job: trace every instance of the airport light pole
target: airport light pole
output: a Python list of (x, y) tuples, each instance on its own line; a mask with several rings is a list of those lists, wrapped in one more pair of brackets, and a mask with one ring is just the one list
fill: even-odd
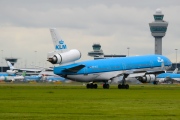
[(131, 48), (127, 47), (128, 51), (128, 57), (129, 55), (129, 49)]
[[(1, 63), (3, 64), (3, 50), (1, 50), (2, 54), (2, 59)], [(1, 72), (3, 72), (3, 68), (1, 64)]]
[(37, 51), (33, 51), (35, 52), (35, 60), (34, 65), (36, 65), (36, 61), (37, 63), (36, 58)]
[(177, 50), (179, 49), (175, 49), (176, 51), (176, 69), (177, 67)]

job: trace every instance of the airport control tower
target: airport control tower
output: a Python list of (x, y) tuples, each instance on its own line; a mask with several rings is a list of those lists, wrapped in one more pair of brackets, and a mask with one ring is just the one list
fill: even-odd
[(101, 45), (98, 43), (96, 43), (92, 45), (93, 49), (93, 51), (89, 52), (88, 51), (88, 56), (94, 57), (94, 59), (103, 59), (115, 57), (126, 57), (126, 55), (114, 55), (116, 54), (110, 55), (105, 55), (102, 49), (101, 50)]
[(168, 24), (169, 23), (163, 20), (164, 14), (161, 13), (163, 12), (159, 9), (156, 9), (156, 13), (154, 15), (154, 19), (155, 21), (151, 23), (149, 23), (150, 29), (152, 35), (155, 39), (155, 54), (160, 54), (161, 56), (162, 52), (162, 37), (164, 37), (167, 29)]
[(94, 57), (94, 59), (100, 59), (104, 57), (103, 49), (102, 51), (101, 49), (101, 45), (98, 43), (94, 43), (92, 47), (93, 47), (93, 51), (89, 52), (88, 51), (88, 56)]

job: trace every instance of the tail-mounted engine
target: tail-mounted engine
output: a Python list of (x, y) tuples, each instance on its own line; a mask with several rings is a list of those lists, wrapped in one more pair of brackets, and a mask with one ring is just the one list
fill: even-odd
[(10, 75), (14, 75), (19, 71), (15, 70), (7, 70), (6, 72)]
[(153, 74), (148, 74), (142, 77), (138, 77), (137, 79), (141, 82), (143, 83), (147, 83), (154, 82), (156, 80), (156, 76)]
[(80, 51), (76, 50), (77, 49), (73, 49), (71, 50), (66, 52), (60, 53), (57, 52), (49, 53), (48, 54), (47, 60), (48, 59), (47, 61), (51, 62), (53, 64), (62, 64), (75, 61), (80, 59), (81, 58), (81, 54)]

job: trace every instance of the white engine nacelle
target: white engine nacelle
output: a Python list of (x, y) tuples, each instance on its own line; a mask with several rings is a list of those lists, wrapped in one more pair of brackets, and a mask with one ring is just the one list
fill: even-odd
[(142, 77), (138, 77), (138, 80), (143, 83), (148, 83), (153, 82), (157, 79), (156, 78), (154, 74), (149, 74), (147, 75), (146, 75)]
[(17, 73), (19, 71), (15, 70), (9, 70), (5, 71), (10, 75), (13, 75)]
[[(60, 53), (54, 53), (54, 54), (50, 56), (49, 54), (48, 56), (48, 60), (47, 61), (51, 62), (53, 64), (62, 64), (75, 61), (80, 59), (81, 58), (81, 54), (80, 51), (76, 50), (77, 49), (73, 49), (71, 50), (66, 52)], [(48, 53), (51, 54), (53, 53)]]

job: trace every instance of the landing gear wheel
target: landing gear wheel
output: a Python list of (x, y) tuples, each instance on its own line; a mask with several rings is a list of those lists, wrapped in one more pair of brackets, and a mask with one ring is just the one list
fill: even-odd
[(122, 82), (123, 83), (118, 85), (118, 89), (129, 89), (129, 85), (124, 83), (126, 83), (126, 80), (125, 80), (128, 76), (130, 74), (124, 74), (123, 77)]
[(122, 89), (122, 85), (120, 83), (118, 86), (118, 89)]
[(98, 87), (98, 85), (96, 84), (90, 83), (92, 84), (87, 84), (86, 87), (87, 89), (91, 89), (89, 88), (94, 89), (92, 88), (97, 89)]
[(154, 81), (153, 84), (156, 85), (158, 84), (158, 81)]
[(96, 89), (97, 89), (98, 85), (97, 84), (93, 84), (93, 88)]
[(86, 87), (88, 90), (90, 88), (90, 84), (87, 84)]
[(119, 84), (118, 87), (118, 89), (129, 89), (129, 85), (128, 84), (124, 85), (123, 84)]
[(109, 84), (103, 84), (103, 88), (105, 89), (109, 89)]
[(129, 85), (127, 83), (125, 86), (126, 89), (129, 89)]

